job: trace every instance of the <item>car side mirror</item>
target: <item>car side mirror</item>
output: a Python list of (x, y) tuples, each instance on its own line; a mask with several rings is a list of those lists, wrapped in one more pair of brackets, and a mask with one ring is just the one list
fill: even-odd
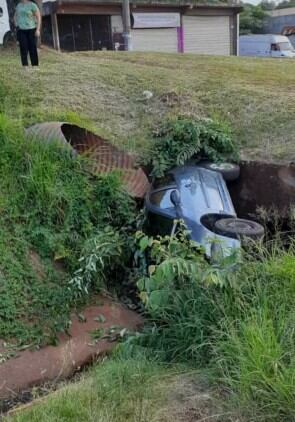
[(173, 190), (170, 195), (170, 199), (173, 205), (177, 208), (179, 207), (180, 203), (180, 195), (178, 190)]

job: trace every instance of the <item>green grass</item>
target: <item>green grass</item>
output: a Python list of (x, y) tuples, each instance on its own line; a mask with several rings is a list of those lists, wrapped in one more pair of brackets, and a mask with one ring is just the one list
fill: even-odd
[(280, 247), (276, 242), (269, 250), (260, 245), (255, 252), (254, 243), (250, 255), (245, 254), (239, 265), (232, 266), (237, 261), (227, 258), (219, 270), (202, 261), (202, 258), (179, 238), (161, 243), (157, 240), (146, 256), (151, 256), (148, 262), (151, 270), (148, 277), (145, 273), (139, 284), (152, 322), (141, 335), (131, 338), (126, 345), (130, 350), (144, 350), (161, 361), (172, 362), (180, 362), (198, 369), (211, 368), (218, 382), (224, 385), (230, 410), (239, 409), (246, 421), (293, 421), (295, 417), (294, 373), (295, 363), (295, 341), (294, 333), (295, 313), (294, 309), (295, 293), (295, 244), (292, 240), (288, 249)]
[[(212, 419), (221, 422), (292, 422), (295, 418), (294, 396), (295, 386), (294, 376), (295, 358), (294, 326), (295, 318), (294, 306), (295, 294), (295, 263), (294, 244), (288, 250), (274, 249), (271, 253), (261, 249), (258, 258), (246, 259), (237, 272), (230, 279), (230, 284), (222, 286), (217, 284), (203, 289), (202, 300), (197, 297), (196, 292), (186, 290), (183, 301), (175, 300), (161, 310), (159, 320), (152, 314), (154, 324), (152, 330), (143, 334), (144, 342), (137, 336), (121, 346), (117, 355), (85, 374), (80, 382), (66, 386), (47, 398), (40, 404), (36, 403), (28, 410), (18, 412), (7, 421), (20, 422), (45, 420), (50, 421), (147, 421), (168, 422), (172, 418), (177, 422), (189, 420), (200, 421)], [(202, 354), (202, 347), (207, 352), (202, 359), (197, 358)], [(181, 295), (179, 288), (174, 295)], [(206, 376), (209, 382), (203, 383)]]
[[(150, 129), (164, 119), (179, 114), (212, 117), (231, 125), (244, 157), (288, 161), (295, 160), (293, 133), (295, 129), (295, 110), (294, 101), (295, 63), (291, 61), (151, 54), (95, 53), (58, 54), (52, 51), (42, 50), (40, 70), (21, 71), (17, 51), (0, 51), (0, 111), (10, 118), (0, 117), (0, 336), (20, 345), (54, 342), (57, 332), (66, 329), (71, 307), (77, 305), (68, 288), (68, 283), (87, 238), (93, 236), (103, 225), (111, 223), (115, 229), (126, 225), (134, 215), (134, 207), (126, 198), (115, 175), (105, 179), (94, 178), (85, 172), (83, 161), (71, 159), (54, 146), (42, 145), (24, 140), (22, 127), (39, 121), (64, 120), (87, 126), (126, 149), (136, 151), (142, 155), (150, 145)], [(226, 391), (226, 398), (230, 405), (229, 415), (235, 415), (237, 407), (246, 421), (287, 422), (295, 420), (294, 393), (295, 348), (294, 343), (295, 258), (294, 245), (288, 250), (276, 249), (271, 253), (261, 250), (246, 260), (237, 273), (231, 275), (224, 285), (219, 283), (214, 272), (210, 283), (189, 289), (181, 297), (181, 291), (173, 296), (170, 309), (163, 309), (161, 321), (154, 317), (154, 329), (146, 332), (144, 346), (149, 350), (147, 354), (163, 360), (185, 361), (190, 367), (209, 367)], [(159, 409), (172, 406), (168, 399), (171, 372), (162, 363), (134, 358), (131, 348), (125, 359), (110, 361), (94, 369), (77, 384), (65, 387), (42, 404), (15, 416), (14, 421), (148, 421), (177, 420), (175, 412), (166, 417), (159, 416)], [(225, 421), (225, 417), (210, 412), (201, 416), (191, 415), (186, 408), (179, 421), (187, 415), (193, 420), (201, 418)], [(143, 99), (143, 90), (151, 90), (155, 96), (149, 101)], [(60, 272), (54, 264), (55, 260), (63, 259), (64, 271)], [(189, 273), (184, 273), (182, 278), (188, 283)]]
[(78, 266), (78, 262), (86, 241), (107, 225), (111, 225), (115, 228), (125, 226), (134, 218), (134, 203), (122, 189), (119, 177), (115, 175), (97, 177), (87, 173), (84, 161), (78, 158), (73, 160), (67, 152), (57, 145), (43, 143), (25, 139), (19, 121), (10, 120), (0, 113), (0, 190), (1, 194), (0, 235), (0, 337), (11, 343), (19, 346), (54, 342), (58, 332), (68, 328), (70, 310), (80, 304), (74, 289), (69, 290), (69, 282)]
[(105, 422), (150, 422), (156, 420), (155, 416), (159, 408), (165, 405), (168, 393), (172, 370), (168, 371), (156, 363), (143, 360), (116, 360), (106, 361), (92, 370), (77, 383), (66, 386), (56, 393), (41, 405), (34, 405), (31, 410), (19, 414), (13, 418), (7, 418), (8, 421), (21, 422), (29, 421), (34, 422), (44, 421), (49, 422), (59, 421), (80, 422), (86, 421)]
[(57, 391), (25, 410), (19, 409), (13, 416), (4, 418), (8, 422), (37, 422), (41, 421), (52, 422), (91, 422), (163, 422), (204, 421), (208, 418), (218, 422), (236, 422), (240, 419), (231, 419), (231, 412), (225, 412), (222, 402), (217, 390), (211, 389), (203, 376), (194, 371), (184, 373), (182, 367), (162, 365), (152, 360), (147, 360), (143, 357), (125, 359), (117, 357), (104, 361), (83, 375), (80, 381), (60, 387)]
[[(168, 116), (181, 113), (217, 118), (230, 124), (234, 131), (234, 139), (241, 145), (243, 157), (292, 161), (295, 157), (293, 134), (295, 130), (295, 108), (294, 103), (295, 63), (291, 60), (279, 60), (227, 57), (212, 57), (185, 55), (92, 52), (69, 54), (59, 54), (44, 49), (41, 53), (41, 67), (39, 71), (31, 71), (24, 74), (19, 65), (18, 51), (6, 52), (1, 50), (0, 63), (1, 84), (0, 91), (0, 109), (13, 116), (22, 119), (26, 125), (41, 121), (57, 119), (74, 121), (85, 124), (124, 148), (141, 152), (150, 145), (150, 128)], [(144, 90), (151, 90), (155, 96), (149, 101), (145, 101), (142, 94)]]
[(294, 326), (295, 320), (294, 304), (295, 298), (295, 252), (293, 244), (289, 250), (281, 251), (277, 250), (270, 254), (266, 255), (262, 261), (248, 263), (248, 268), (243, 269), (244, 274), (239, 274), (238, 281), (239, 285), (235, 293), (234, 301), (226, 305), (225, 316), (222, 322), (219, 339), (215, 344), (216, 361), (221, 370), (223, 380), (232, 391), (235, 404), (244, 409), (250, 420), (255, 417), (260, 421), (292, 421), (295, 417), (294, 396), (295, 386), (294, 370), (295, 366)]

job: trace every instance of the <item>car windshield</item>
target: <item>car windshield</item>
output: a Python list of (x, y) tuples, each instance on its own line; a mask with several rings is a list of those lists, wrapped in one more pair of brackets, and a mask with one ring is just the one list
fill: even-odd
[(280, 42), (282, 43), (278, 43), (279, 49), (281, 51), (294, 51), (294, 49), (293, 49), (291, 44), (288, 42)]

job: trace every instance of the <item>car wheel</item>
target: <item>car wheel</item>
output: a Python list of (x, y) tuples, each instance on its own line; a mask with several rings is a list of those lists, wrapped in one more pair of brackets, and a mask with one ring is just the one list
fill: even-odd
[(216, 221), (215, 225), (215, 229), (218, 234), (226, 236), (235, 236), (244, 238), (261, 239), (264, 234), (264, 230), (263, 226), (256, 222), (244, 219), (234, 218), (227, 218)]
[(206, 161), (199, 163), (200, 166), (207, 169), (214, 171), (216, 171), (222, 174), (225, 181), (232, 181), (237, 180), (240, 174), (240, 169), (239, 165), (231, 163), (224, 162), (222, 163), (215, 163), (207, 161)]
[(12, 46), (13, 46), (14, 42), (12, 33), (10, 32), (9, 32), (5, 34), (3, 41), (3, 46), (4, 48), (8, 48)]

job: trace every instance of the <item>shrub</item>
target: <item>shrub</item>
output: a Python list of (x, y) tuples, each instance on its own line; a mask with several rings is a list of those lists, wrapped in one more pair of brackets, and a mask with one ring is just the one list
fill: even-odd
[(136, 254), (136, 258), (140, 269), (141, 277), (137, 283), (140, 291), (140, 296), (144, 303), (153, 328), (148, 330), (136, 339), (142, 346), (154, 348), (158, 352), (162, 359), (192, 362), (196, 365), (209, 361), (211, 354), (210, 338), (222, 315), (221, 310), (217, 304), (222, 287), (229, 282), (230, 276), (234, 271), (237, 260), (233, 257), (228, 258), (213, 267), (205, 260), (203, 250), (194, 242), (189, 239), (185, 230), (181, 225), (176, 237), (166, 237), (149, 238), (141, 232), (137, 233), (138, 250)]
[(116, 268), (120, 267), (124, 275), (124, 263), (125, 263), (123, 250), (126, 253), (123, 236), (117, 231), (108, 226), (87, 241), (83, 251), (83, 256), (79, 259), (80, 267), (76, 272), (70, 283), (71, 289), (79, 295), (84, 293), (87, 294), (94, 288), (97, 290), (104, 287), (106, 282), (113, 274)]
[(192, 120), (185, 118), (178, 118), (180, 119), (168, 121), (155, 133), (155, 142), (153, 146), (151, 156), (146, 160), (146, 164), (152, 167), (151, 175), (156, 178), (164, 176), (165, 172), (176, 166), (182, 165), (191, 158), (198, 160), (205, 158), (214, 161), (223, 161), (227, 160), (234, 161), (238, 161), (238, 156), (237, 149), (233, 142), (229, 129), (225, 126), (210, 120)]

